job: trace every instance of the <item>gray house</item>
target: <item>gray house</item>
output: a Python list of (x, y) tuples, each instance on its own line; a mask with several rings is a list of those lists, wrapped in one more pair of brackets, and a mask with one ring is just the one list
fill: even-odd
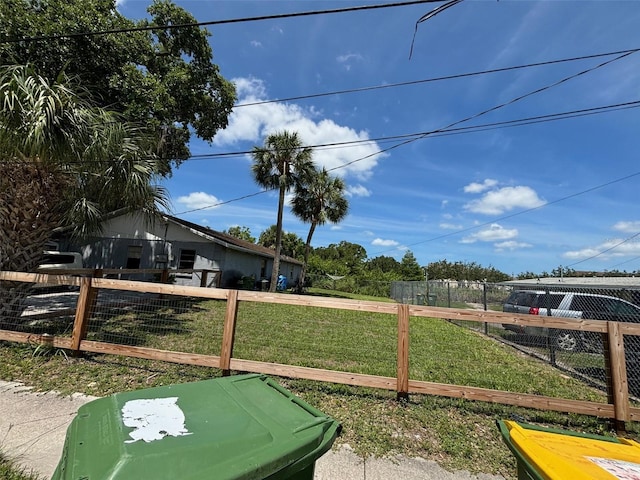
[[(255, 278), (255, 288), (261, 288), (265, 280), (270, 280), (275, 252), (271, 249), (254, 244), (188, 221), (166, 215), (151, 220), (141, 213), (124, 213), (104, 220), (102, 235), (77, 246), (82, 253), (86, 268), (120, 269), (149, 269), (168, 268), (177, 285), (201, 286), (202, 270), (208, 270), (206, 286), (228, 288), (237, 288), (242, 285), (249, 289)], [(302, 262), (283, 255), (280, 261), (280, 273), (287, 277), (289, 286), (295, 283), (301, 272)], [(147, 280), (154, 275), (150, 273), (145, 275), (127, 276), (132, 279)], [(196, 270), (196, 272), (180, 272), (180, 270)]]

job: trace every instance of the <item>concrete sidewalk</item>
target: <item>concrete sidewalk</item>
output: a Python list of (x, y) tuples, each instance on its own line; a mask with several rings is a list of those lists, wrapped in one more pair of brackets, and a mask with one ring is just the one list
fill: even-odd
[[(0, 381), (0, 450), (20, 464), (48, 478), (52, 475), (60, 457), (67, 429), (80, 406), (96, 398), (83, 395), (61, 396), (53, 392), (43, 393), (35, 393), (20, 383)], [(482, 474), (477, 476), (466, 472), (446, 472), (437, 463), (418, 458), (397, 457), (390, 459), (369, 458), (364, 459), (356, 455), (346, 446), (341, 446), (327, 453), (316, 461), (315, 480), (384, 480), (398, 478), (405, 480), (502, 480), (503, 477)]]

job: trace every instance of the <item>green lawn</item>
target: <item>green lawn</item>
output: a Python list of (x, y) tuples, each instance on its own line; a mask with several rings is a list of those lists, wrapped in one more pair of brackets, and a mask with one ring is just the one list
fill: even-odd
[[(299, 380), (279, 379), (282, 384), (318, 408), (339, 420), (345, 426), (339, 443), (347, 443), (362, 455), (408, 454), (435, 460), (447, 468), (502, 474), (509, 478), (515, 476), (515, 463), (499, 436), (494, 420), (516, 414), (529, 421), (601, 433), (607, 431), (608, 423), (595, 418), (530, 410), (455, 399), (414, 395), (405, 403), (399, 403), (392, 392)], [(297, 306), (240, 302), (233, 357), (394, 377), (396, 368), (397, 318), (393, 315)], [(445, 320), (412, 317), (410, 325), (410, 379), (474, 386), (572, 399), (606, 402), (604, 395), (541, 362), (526, 357), (507, 346)], [(32, 345), (0, 344), (0, 379), (24, 381), (43, 390), (53, 389), (68, 393), (76, 391), (94, 395), (208, 378), (219, 375), (217, 370), (103, 355), (90, 355), (76, 360), (54, 352), (35, 355)], [(219, 355), (225, 303), (217, 300), (177, 302), (173, 299), (142, 311), (115, 312), (90, 326), (89, 338), (194, 353)]]

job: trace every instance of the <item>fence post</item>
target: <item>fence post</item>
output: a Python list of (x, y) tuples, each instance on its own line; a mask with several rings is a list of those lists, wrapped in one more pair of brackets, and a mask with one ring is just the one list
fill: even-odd
[(207, 287), (208, 275), (209, 270), (203, 269), (201, 275), (201, 280), (200, 287), (204, 288)]
[(609, 402), (613, 402), (615, 415), (614, 424), (615, 430), (619, 433), (624, 433), (626, 429), (625, 422), (630, 421), (628, 383), (627, 376), (624, 343), (624, 337), (620, 329), (619, 323), (614, 321), (607, 321), (607, 345), (608, 349), (605, 349), (605, 364), (607, 375), (607, 386)]
[(220, 359), (220, 369), (222, 370), (223, 376), (230, 376), (230, 361), (232, 356), (235, 334), (238, 306), (238, 290), (229, 290), (227, 301), (226, 309), (223, 332), (223, 336)]
[(409, 365), (409, 305), (405, 304), (398, 304), (398, 337), (397, 360), (397, 400), (408, 400)]
[(80, 355), (80, 348), (81, 342), (85, 337), (87, 332), (88, 324), (90, 316), (94, 309), (97, 297), (97, 291), (92, 285), (92, 277), (82, 277), (80, 283), (80, 291), (77, 304), (71, 340), (71, 346), (74, 356)]
[[(488, 308), (487, 307), (487, 286), (486, 279), (483, 283), (483, 301), (484, 311), (486, 312)], [(488, 322), (484, 322), (484, 334), (488, 336)]]

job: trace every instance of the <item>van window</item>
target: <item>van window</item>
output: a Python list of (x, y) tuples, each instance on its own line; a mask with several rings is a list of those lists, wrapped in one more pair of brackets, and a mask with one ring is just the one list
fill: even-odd
[(505, 303), (515, 305), (532, 306), (533, 303), (536, 296), (536, 292), (520, 291), (516, 291), (511, 294)]
[(571, 306), (571, 309), (576, 311), (613, 314), (619, 309), (621, 303), (617, 299), (596, 296), (582, 295), (574, 295)]
[(537, 295), (537, 296), (534, 302), (533, 307), (542, 308), (548, 308), (555, 309), (559, 308), (560, 304), (566, 295), (562, 294), (557, 294), (551, 293), (547, 294), (545, 293)]

